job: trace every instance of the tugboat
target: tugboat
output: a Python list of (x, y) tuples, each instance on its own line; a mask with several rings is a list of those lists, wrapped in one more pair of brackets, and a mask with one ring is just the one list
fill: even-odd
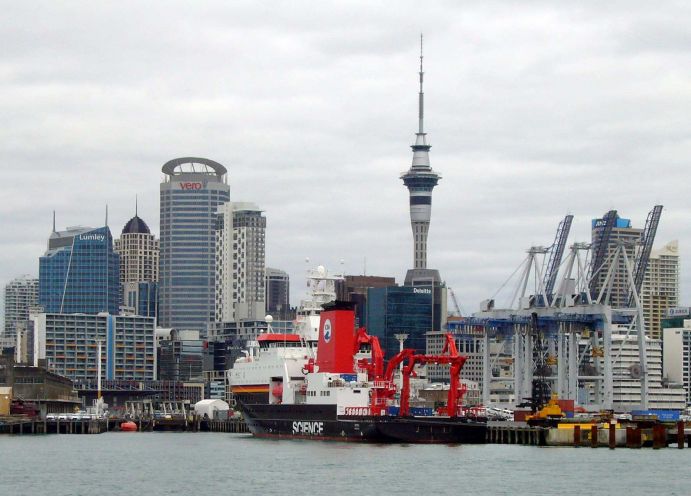
[[(368, 335), (364, 327), (355, 331), (354, 304), (336, 301), (324, 305), (321, 313), (316, 357), (306, 358), (300, 370), (286, 364), (281, 371), (269, 377), (269, 386), (263, 397), (236, 396), (237, 403), (252, 434), (259, 437), (322, 439), (349, 441), (395, 443), (485, 443), (487, 424), (467, 417), (460, 405), (463, 392), (460, 382), (460, 372), (467, 358), (458, 354), (453, 338), (447, 334), (445, 348), (441, 355), (417, 355), (413, 349), (404, 349), (390, 360), (385, 369), (382, 351), (378, 339)], [(410, 378), (415, 375), (415, 366), (429, 363), (450, 365), (450, 383), (447, 405), (443, 412), (429, 415), (413, 415), (410, 406)], [(402, 365), (400, 389), (394, 382), (394, 375)], [(237, 387), (231, 374), (231, 386), (235, 392)]]

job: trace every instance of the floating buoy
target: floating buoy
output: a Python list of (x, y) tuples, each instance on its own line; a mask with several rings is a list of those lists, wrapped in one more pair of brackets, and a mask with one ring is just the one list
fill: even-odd
[(120, 425), (120, 430), (124, 432), (135, 432), (139, 429), (138, 428), (136, 423), (131, 421), (125, 421), (127, 422), (122, 422)]

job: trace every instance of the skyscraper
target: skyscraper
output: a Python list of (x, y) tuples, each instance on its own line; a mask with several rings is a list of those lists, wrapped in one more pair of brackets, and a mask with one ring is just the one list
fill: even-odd
[(645, 274), (641, 291), (641, 301), (647, 333), (652, 339), (662, 339), (662, 320), (666, 315), (668, 309), (675, 307), (679, 304), (679, 255), (678, 240), (667, 243), (664, 247), (652, 251)]
[(120, 280), (122, 284), (138, 282), (158, 282), (159, 252), (159, 243), (151, 233), (149, 227), (136, 213), (124, 226), (120, 238), (115, 240), (115, 249), (120, 255)]
[(263, 319), (266, 311), (265, 290), (265, 239), (266, 219), (257, 205), (246, 202), (229, 202), (218, 208), (218, 219), (216, 235), (216, 322), (230, 322), (244, 319), (255, 320)]
[(427, 268), (427, 239), (431, 216), (432, 192), (441, 177), (431, 169), (429, 157), (429, 151), (431, 147), (427, 142), (423, 124), (424, 116), (423, 67), (422, 37), (421, 40), (420, 66), (419, 77), (419, 127), (416, 136), (415, 144), (411, 146), (413, 153), (412, 167), (400, 176), (409, 191), (411, 225), (413, 234), (413, 240), (414, 266), (406, 273), (405, 285), (431, 285), (441, 282), (439, 271)]
[(4, 328), (4, 334), (7, 338), (16, 336), (17, 328), (18, 324), (28, 321), (30, 310), (38, 305), (38, 291), (39, 283), (38, 279), (27, 276), (21, 276), (10, 281), (4, 288), (4, 307), (5, 311)]
[(120, 254), (121, 260), (120, 278), (123, 296), (122, 300), (125, 311), (145, 316), (155, 317), (157, 308), (159, 257), (159, 243), (151, 233), (146, 223), (135, 212), (135, 216), (128, 221), (122, 231), (120, 239), (115, 240), (115, 250)]
[(290, 314), (290, 280), (287, 272), (278, 269), (266, 267), (266, 286), (265, 290), (266, 296), (266, 312), (275, 318), (281, 320), (288, 319)]
[(214, 161), (205, 158), (185, 157), (169, 161), (161, 168), (166, 177), (160, 185), (160, 230), (159, 303), (158, 320), (161, 326), (182, 329), (192, 329), (206, 331), (208, 324), (215, 319), (215, 230), (218, 206), (230, 200), (229, 187), (226, 181), (226, 168)]
[(118, 313), (120, 301), (120, 256), (113, 251), (113, 241), (109, 228), (105, 226), (100, 228), (80, 227), (70, 227), (63, 231), (53, 231), (48, 240), (48, 250), (39, 260), (39, 303), (47, 313), (76, 313), (95, 314), (101, 312)]

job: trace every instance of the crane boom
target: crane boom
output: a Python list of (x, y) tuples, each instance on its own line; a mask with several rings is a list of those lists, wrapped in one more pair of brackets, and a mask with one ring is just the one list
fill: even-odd
[[(641, 239), (641, 249), (635, 261), (634, 270), (634, 281), (636, 294), (640, 294), (645, 274), (649, 260), (660, 219), (663, 207), (662, 205), (657, 205), (649, 212)], [(633, 306), (633, 292), (629, 299), (629, 307)]]
[(557, 229), (554, 243), (551, 248), (547, 269), (544, 276), (544, 281), (545, 293), (551, 302), (558, 273), (573, 219), (573, 215), (567, 215), (560, 223)]
[(593, 244), (595, 251), (592, 256), (590, 271), (589, 288), (592, 299), (597, 299), (598, 287), (598, 272), (601, 268), (605, 260), (612, 231), (615, 226), (617, 218), (617, 210), (611, 210), (602, 218), (598, 222), (602, 224), (595, 227), (602, 227), (602, 233), (596, 246)]

